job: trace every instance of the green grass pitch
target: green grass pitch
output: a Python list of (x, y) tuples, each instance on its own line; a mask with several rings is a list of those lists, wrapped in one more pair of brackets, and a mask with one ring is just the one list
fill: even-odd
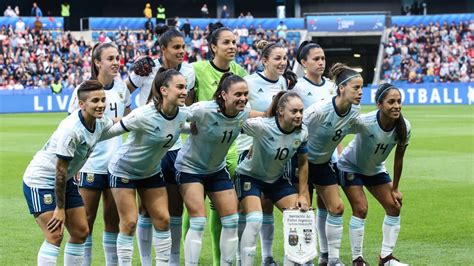
[[(404, 195), (404, 205), (402, 209), (401, 230), (394, 254), (404, 261), (414, 265), (470, 265), (474, 263), (474, 199), (474, 106), (406, 106), (403, 111), (405, 116), (412, 123), (412, 138), (405, 157), (405, 164), (400, 187)], [(66, 113), (54, 113), (52, 114), (0, 114), (0, 216), (1, 222), (0, 265), (35, 265), (37, 252), (43, 240), (41, 233), (33, 218), (28, 212), (22, 191), (22, 177), (24, 170), (35, 152), (41, 148)], [(382, 209), (369, 194), (369, 214), (367, 219), (364, 246), (364, 255), (370, 263), (375, 264), (379, 253), (381, 242), (381, 226), (384, 214)], [(99, 214), (94, 233), (93, 265), (104, 265), (104, 259), (101, 243), (101, 232), (104, 227)], [(345, 199), (346, 206), (343, 242), (341, 250), (342, 260), (349, 265), (351, 259), (348, 235), (348, 222), (351, 215), (350, 207)], [(276, 260), (282, 263), (282, 234), (280, 213), (276, 211), (276, 221), (274, 253)], [(205, 233), (201, 259), (202, 265), (211, 265), (209, 233)], [(134, 264), (139, 265), (138, 250), (135, 245)], [(388, 161), (388, 170), (392, 173), (393, 152)], [(364, 113), (372, 110), (373, 106), (363, 106)], [(57, 264), (62, 265), (62, 255)], [(350, 135), (343, 143), (350, 140)]]

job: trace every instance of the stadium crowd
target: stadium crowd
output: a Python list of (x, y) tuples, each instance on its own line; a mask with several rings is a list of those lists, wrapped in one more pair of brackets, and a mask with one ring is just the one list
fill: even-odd
[(435, 82), (465, 82), (474, 81), (473, 67), (474, 65), (474, 21), (469, 22), (465, 21), (457, 25), (453, 23), (449, 24), (445, 21), (442, 25), (438, 23), (431, 23), (428, 25), (420, 25), (416, 27), (407, 27), (394, 25), (390, 31), (388, 41), (385, 45), (384, 57), (382, 65), (381, 78), (388, 82), (395, 82), (399, 81), (412, 83)]
[[(0, 33), (0, 89), (46, 88), (52, 83), (61, 84), (61, 88), (73, 88), (90, 77), (91, 70), (90, 63), (90, 56), (93, 44), (88, 43), (82, 38), (78, 39), (68, 32), (57, 32), (41, 30), (15, 25), (1, 26)], [(120, 31), (111, 32), (100, 32), (92, 38), (94, 42), (114, 42), (119, 49), (121, 58), (120, 73), (123, 79), (127, 78), (130, 67), (133, 65), (134, 59), (141, 55), (148, 55), (154, 58), (160, 57), (159, 48), (156, 36), (150, 30), (136, 31)], [(259, 26), (257, 28), (244, 26), (233, 31), (237, 35), (238, 51), (235, 60), (251, 74), (258, 69), (258, 55), (255, 45), (259, 40), (281, 41), (288, 49), (290, 63), (294, 65), (296, 46), (300, 39), (293, 39), (287, 40), (286, 36), (275, 30), (266, 31)], [(206, 39), (209, 32), (208, 28), (202, 29), (197, 26), (186, 36), (187, 53), (184, 60), (190, 63), (211, 57)]]

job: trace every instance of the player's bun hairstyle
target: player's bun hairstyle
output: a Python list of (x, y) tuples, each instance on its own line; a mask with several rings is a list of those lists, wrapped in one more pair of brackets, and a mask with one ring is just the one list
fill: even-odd
[(87, 80), (80, 84), (78, 88), (77, 95), (78, 99), (82, 101), (85, 101), (87, 98), (89, 94), (89, 92), (99, 90), (103, 90), (104, 88), (102, 82), (101, 84), (98, 80), (94, 80), (90, 79), (92, 80)]
[(233, 72), (227, 72), (222, 75), (217, 88), (213, 96), (214, 101), (215, 100), (219, 107), (220, 112), (223, 113), (225, 112), (225, 101), (222, 96), (222, 92), (228, 92), (231, 85), (237, 83), (242, 82), (246, 83), (246, 81), (241, 77), (232, 73)]
[[(408, 136), (405, 120), (401, 112), (399, 117), (395, 122), (395, 129), (397, 144), (400, 145), (405, 145), (407, 138), (407, 134)], [(383, 104), (383, 102), (387, 95), (390, 90), (395, 90), (399, 92), (400, 93), (399, 89), (393, 85), (388, 83), (383, 83), (381, 84), (380, 84), (375, 94), (375, 100), (376, 104)]]
[(335, 63), (331, 68), (329, 74), (329, 76), (337, 86), (337, 95), (340, 95), (340, 91), (339, 87), (342, 86), (346, 85), (350, 80), (356, 77), (361, 77), (361, 75), (356, 71), (352, 69), (346, 65), (341, 63)]
[(167, 47), (168, 43), (172, 41), (172, 39), (177, 38), (175, 37), (180, 37), (184, 39), (184, 35), (174, 27), (172, 27), (165, 25), (158, 25), (154, 28), (154, 32), (158, 37), (158, 41), (159, 45), (163, 47)]
[(168, 87), (170, 81), (174, 76), (178, 75), (182, 75), (181, 73), (174, 69), (166, 69), (162, 67), (158, 70), (158, 71), (154, 79), (152, 84), (152, 88), (149, 96), (147, 102), (148, 103), (152, 101), (153, 102), (155, 107), (158, 112), (162, 110), (161, 109), (163, 102), (163, 96), (160, 89), (163, 86)]
[[(273, 98), (272, 102), (270, 106), (266, 111), (265, 113), (265, 117), (276, 117), (280, 116), (279, 111), (280, 109), (284, 109), (287, 104), (290, 100), (292, 98), (297, 98), (301, 100), (302, 101), (301, 97), (296, 93), (291, 91), (279, 91)], [(297, 129), (301, 129), (301, 125), (297, 127)]]
[(212, 45), (216, 45), (217, 47), (217, 41), (222, 31), (228, 31), (232, 32), (232, 30), (230, 28), (226, 27), (220, 22), (215, 22), (217, 23), (210, 23), (208, 24), (209, 32), (207, 39), (211, 53), (214, 58), (215, 53), (212, 48)]
[(296, 52), (296, 56), (297, 62), (301, 65), (302, 65), (301, 61), (302, 59), (307, 60), (308, 55), (311, 49), (320, 48), (322, 49), (320, 45), (312, 41), (310, 41), (306, 40), (301, 43)]
[(99, 70), (95, 64), (95, 61), (101, 61), (101, 56), (103, 51), (108, 48), (114, 48), (118, 50), (116, 46), (112, 43), (98, 43), (94, 45), (92, 51), (92, 59), (91, 66), (92, 64), (91, 71), (91, 79), (93, 79), (97, 80), (99, 74)]

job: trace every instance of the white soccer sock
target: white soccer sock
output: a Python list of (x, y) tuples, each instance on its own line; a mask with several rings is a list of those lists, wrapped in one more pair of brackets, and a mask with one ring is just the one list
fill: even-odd
[(64, 265), (67, 266), (81, 266), (82, 264), (83, 259), (84, 255), (84, 244), (69, 243), (69, 242), (65, 244), (64, 259)]
[(51, 244), (45, 240), (44, 241), (41, 246), (37, 256), (37, 265), (40, 266), (49, 266), (56, 265), (57, 258), (60, 250), (60, 247)]
[(117, 248), (117, 241), (118, 233), (106, 232), (105, 230), (103, 233), (102, 240), (103, 248), (105, 256), (105, 262), (106, 266), (114, 266), (118, 265)]
[(246, 215), (242, 213), (239, 213), (238, 228), (238, 246), (236, 256), (237, 265), (240, 265), (241, 258), (240, 257), (241, 252), (240, 249), (240, 243), (244, 229), (245, 229), (246, 221)]
[(252, 266), (254, 262), (256, 250), (256, 244), (257, 236), (262, 226), (263, 215), (262, 212), (257, 211), (255, 212), (251, 212), (246, 215), (246, 225), (242, 237), (240, 246), (241, 254), (241, 266)]
[(326, 232), (328, 247), (328, 259), (335, 259), (339, 258), (339, 253), (341, 245), (343, 229), (343, 215), (334, 215), (329, 213), (326, 220)]
[(155, 229), (153, 233), (153, 241), (155, 249), (155, 258), (156, 266), (167, 266), (169, 262), (171, 248), (172, 244), (171, 235), (170, 231), (168, 230), (163, 231)]
[(239, 220), (238, 214), (233, 214), (220, 218), (222, 226), (220, 240), (220, 249), (221, 253), (220, 264), (221, 266), (228, 265), (232, 265), (235, 255), (237, 251), (238, 241), (238, 218)]
[(349, 227), (349, 235), (353, 260), (357, 259), (359, 256), (362, 257), (363, 251), (363, 244), (365, 225), (365, 219), (360, 218), (353, 216), (352, 216), (350, 220)]
[(381, 253), (381, 257), (384, 258), (392, 253), (394, 248), (396, 244), (400, 229), (400, 216), (393, 216), (385, 215), (383, 224), (382, 229), (383, 233), (383, 237)]
[(84, 255), (82, 263), (82, 266), (89, 266), (91, 265), (92, 255), (92, 235), (88, 235), (84, 244)]
[(142, 266), (151, 266), (152, 262), (151, 249), (153, 237), (153, 228), (151, 218), (144, 216), (140, 214), (138, 217), (137, 232), (137, 237), (138, 247)]
[(131, 266), (132, 264), (133, 252), (133, 236), (124, 235), (120, 232), (117, 239), (117, 248), (118, 264), (121, 266)]
[(316, 216), (316, 230), (318, 234), (318, 238), (320, 253), (328, 253), (328, 246), (326, 234), (326, 224), (327, 214), (328, 214), (326, 209), (322, 209), (318, 208), (317, 211)]
[(169, 265), (175, 266), (179, 266), (180, 264), (180, 248), (182, 233), (182, 217), (180, 216), (171, 216), (170, 219), (170, 228), (172, 243)]
[(268, 257), (272, 257), (273, 255), (272, 250), (274, 235), (274, 218), (273, 214), (263, 214), (262, 225), (260, 232), (261, 245), (262, 259), (263, 260)]
[(202, 238), (204, 229), (206, 222), (206, 217), (190, 217), (190, 226), (186, 236), (184, 245), (185, 261), (185, 265), (198, 265), (201, 251), (202, 243)]

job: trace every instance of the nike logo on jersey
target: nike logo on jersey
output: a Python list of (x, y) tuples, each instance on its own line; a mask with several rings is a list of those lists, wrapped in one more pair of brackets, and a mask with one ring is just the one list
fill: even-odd
[(261, 87), (258, 91), (258, 93), (263, 93), (264, 92), (262, 88)]

